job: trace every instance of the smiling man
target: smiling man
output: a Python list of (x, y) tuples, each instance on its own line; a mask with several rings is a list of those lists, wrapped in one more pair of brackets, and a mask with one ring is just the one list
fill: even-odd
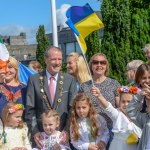
[(57, 111), (60, 117), (60, 131), (62, 131), (62, 137), (64, 144), (67, 140), (67, 128), (68, 130), (67, 123), (69, 110), (72, 104), (73, 97), (76, 93), (76, 89), (75, 82), (74, 78), (70, 75), (69, 74), (61, 73), (60, 71), (62, 64), (62, 50), (57, 47), (50, 47), (45, 53), (45, 57), (46, 69), (43, 73), (38, 73), (30, 77), (28, 83), (27, 94), (26, 101), (27, 105), (25, 113), (25, 118), (31, 133), (34, 138), (34, 140), (39, 148), (42, 148), (42, 144), (40, 140), (42, 138), (41, 133), (43, 130), (41, 120), (41, 114), (47, 110), (54, 109)]

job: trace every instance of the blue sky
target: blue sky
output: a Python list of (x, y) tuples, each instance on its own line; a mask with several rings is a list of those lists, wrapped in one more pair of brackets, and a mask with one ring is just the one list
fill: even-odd
[[(19, 35), (20, 32), (25, 32), (27, 33), (27, 37), (28, 43), (31, 43), (35, 41), (35, 35), (37, 31), (39, 25), (44, 25), (45, 27), (46, 33), (52, 32), (51, 31), (51, 6), (50, 1), (52, 0), (0, 0), (1, 7), (0, 10), (0, 35)], [(66, 26), (65, 21), (66, 20), (65, 15), (66, 10), (71, 6), (82, 6), (88, 2), (93, 9), (94, 10), (100, 10), (100, 2), (97, 2), (97, 0), (56, 0), (57, 18), (57, 24), (61, 24), (62, 26)]]

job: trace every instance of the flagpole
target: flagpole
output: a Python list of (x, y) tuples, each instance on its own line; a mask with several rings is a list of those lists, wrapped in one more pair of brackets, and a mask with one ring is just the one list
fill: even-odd
[(83, 57), (85, 61), (89, 74), (91, 77), (92, 84), (94, 87), (94, 84), (91, 72), (89, 68), (89, 66), (86, 59), (85, 55), (79, 40), (78, 36), (75, 34), (74, 34), (76, 38), (78, 43), (83, 55)]
[(52, 30), (53, 36), (53, 45), (57, 47), (58, 47), (58, 41), (57, 28), (56, 15), (56, 7), (55, 0), (51, 0), (51, 7), (52, 21), (52, 28), (53, 32)]

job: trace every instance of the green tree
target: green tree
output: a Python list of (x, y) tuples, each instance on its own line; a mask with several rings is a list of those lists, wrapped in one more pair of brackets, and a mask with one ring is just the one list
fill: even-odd
[(101, 9), (103, 20), (105, 26), (104, 29), (104, 33), (102, 45), (102, 52), (105, 53), (108, 58), (110, 65), (110, 76), (117, 79), (120, 83), (124, 84), (126, 83), (125, 70), (126, 64), (130, 61), (134, 59), (140, 59), (145, 60), (144, 54), (141, 50), (144, 45), (149, 42), (150, 35), (149, 32), (149, 10), (148, 3), (150, 2), (143, 0), (114, 0), (116, 1), (109, 0), (105, 0), (102, 4), (102, 9)]
[(45, 51), (49, 48), (47, 47), (50, 47), (50, 43), (48, 38), (45, 33), (44, 25), (40, 25), (36, 35), (37, 44), (36, 55), (36, 59), (39, 61), (43, 68), (45, 68), (46, 64), (45, 66), (44, 55)]
[(102, 47), (102, 52), (105, 53), (108, 58), (110, 65), (110, 76), (117, 79), (120, 83), (123, 83), (125, 78), (125, 70), (126, 62), (129, 61), (132, 56), (131, 54), (130, 45), (130, 19), (130, 13), (129, 0), (123, 0), (125, 1), (119, 0), (112, 1), (110, 0), (105, 0), (104, 2), (103, 0), (102, 11), (103, 21), (105, 26), (104, 29), (104, 33)]
[(131, 36), (130, 45), (133, 52), (133, 55), (134, 59), (140, 59), (145, 60), (145, 56), (141, 53), (141, 50), (145, 45), (146, 44), (150, 42), (150, 29), (149, 25), (150, 19), (150, 8), (147, 8), (147, 6), (143, 0), (143, 5), (139, 6), (141, 3), (139, 4), (138, 2), (138, 4), (134, 2), (133, 4), (132, 2), (131, 8), (132, 12), (131, 17)]
[(86, 58), (88, 62), (92, 56), (96, 53), (100, 52), (100, 38), (99, 31), (95, 31), (89, 35), (86, 39), (86, 43), (87, 47)]

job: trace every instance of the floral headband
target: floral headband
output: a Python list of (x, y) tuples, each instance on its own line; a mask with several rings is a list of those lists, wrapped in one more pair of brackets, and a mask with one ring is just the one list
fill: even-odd
[(9, 113), (13, 113), (17, 111), (17, 110), (24, 109), (24, 105), (20, 104), (17, 104), (15, 105), (10, 108), (9, 109)]
[(130, 93), (135, 95), (136, 94), (140, 92), (141, 90), (139, 88), (131, 86), (120, 86), (122, 87), (118, 88), (118, 92), (121, 94), (122, 93)]

